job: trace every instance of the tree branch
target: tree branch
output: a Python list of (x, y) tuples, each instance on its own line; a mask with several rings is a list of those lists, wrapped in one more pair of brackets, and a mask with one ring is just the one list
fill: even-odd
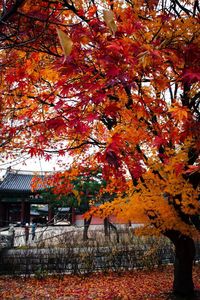
[(5, 22), (16, 13), (18, 8), (26, 1), (24, 0), (16, 0), (15, 4), (11, 7), (9, 11), (6, 11), (4, 8), (4, 11), (0, 18), (0, 23), (4, 23)]

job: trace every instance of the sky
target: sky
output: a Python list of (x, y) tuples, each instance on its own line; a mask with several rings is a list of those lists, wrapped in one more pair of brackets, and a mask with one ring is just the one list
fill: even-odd
[(30, 158), (25, 160), (18, 158), (19, 159), (5, 161), (0, 162), (0, 176), (4, 174), (6, 171), (6, 169), (10, 167), (15, 170), (26, 171), (45, 172), (58, 171), (62, 169), (63, 169), (60, 164), (60, 163), (64, 162), (68, 164), (70, 164), (70, 158), (66, 157), (62, 158), (55, 157), (50, 160), (46, 161), (42, 158)]

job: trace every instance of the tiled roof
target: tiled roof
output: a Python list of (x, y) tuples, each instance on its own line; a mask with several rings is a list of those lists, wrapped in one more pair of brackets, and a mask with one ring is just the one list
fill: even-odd
[(0, 184), (0, 191), (4, 191), (14, 192), (12, 191), (21, 192), (31, 192), (31, 182), (33, 178), (36, 175), (32, 174), (22, 174), (15, 172), (8, 172), (5, 176), (3, 180)]

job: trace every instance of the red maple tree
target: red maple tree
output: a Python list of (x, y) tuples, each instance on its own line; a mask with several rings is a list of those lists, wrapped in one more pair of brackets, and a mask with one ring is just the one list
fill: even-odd
[[(198, 235), (200, 226), (199, 213), (199, 123), (200, 119), (199, 106), (200, 51), (199, 44), (199, 14), (200, 10), (198, 1), (179, 0), (163, 1), (143, 0), (107, 1), (87, 0), (59, 1), (15, 1), (3, 1), (1, 5), (1, 66), (3, 70), (1, 77), (1, 149), (7, 153), (14, 149), (32, 155), (41, 155), (49, 159), (52, 153), (63, 154), (67, 152), (74, 156), (74, 162), (69, 170), (62, 174), (67, 180), (87, 169), (101, 168), (104, 178), (107, 182), (107, 191), (118, 194), (114, 201), (102, 207), (102, 217), (115, 213), (120, 218), (142, 222), (151, 229), (153, 224), (156, 231), (165, 235), (174, 243), (176, 252), (174, 292), (185, 294), (193, 293), (192, 265), (195, 255), (194, 237)], [(66, 192), (64, 185), (60, 186), (59, 192)], [(99, 210), (92, 213), (100, 214)]]

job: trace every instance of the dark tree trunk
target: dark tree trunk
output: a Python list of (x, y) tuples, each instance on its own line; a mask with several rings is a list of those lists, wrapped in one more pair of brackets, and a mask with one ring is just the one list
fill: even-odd
[(173, 290), (175, 294), (183, 296), (190, 296), (194, 295), (194, 286), (193, 282), (192, 273), (193, 264), (195, 256), (195, 247), (194, 240), (188, 236), (183, 235), (179, 233), (181, 232), (172, 231), (167, 235), (173, 243), (175, 247), (175, 256), (174, 271), (174, 275)]
[(194, 241), (190, 237), (182, 236), (174, 243), (176, 254), (175, 258), (174, 271), (174, 278), (173, 289), (175, 293), (185, 295), (183, 296), (192, 295), (194, 292), (194, 286), (192, 276), (192, 271), (193, 263), (195, 255), (195, 248)]
[(110, 236), (110, 231), (108, 218), (105, 218), (104, 221), (104, 232), (106, 237)]
[(111, 229), (115, 232), (118, 244), (119, 242), (119, 234), (116, 226), (110, 222), (108, 218), (105, 218), (104, 221), (104, 228), (105, 236), (109, 236), (110, 238), (110, 231)]
[(89, 219), (84, 219), (84, 226), (83, 235), (83, 239), (84, 241), (88, 239), (88, 231), (92, 218), (91, 216)]

